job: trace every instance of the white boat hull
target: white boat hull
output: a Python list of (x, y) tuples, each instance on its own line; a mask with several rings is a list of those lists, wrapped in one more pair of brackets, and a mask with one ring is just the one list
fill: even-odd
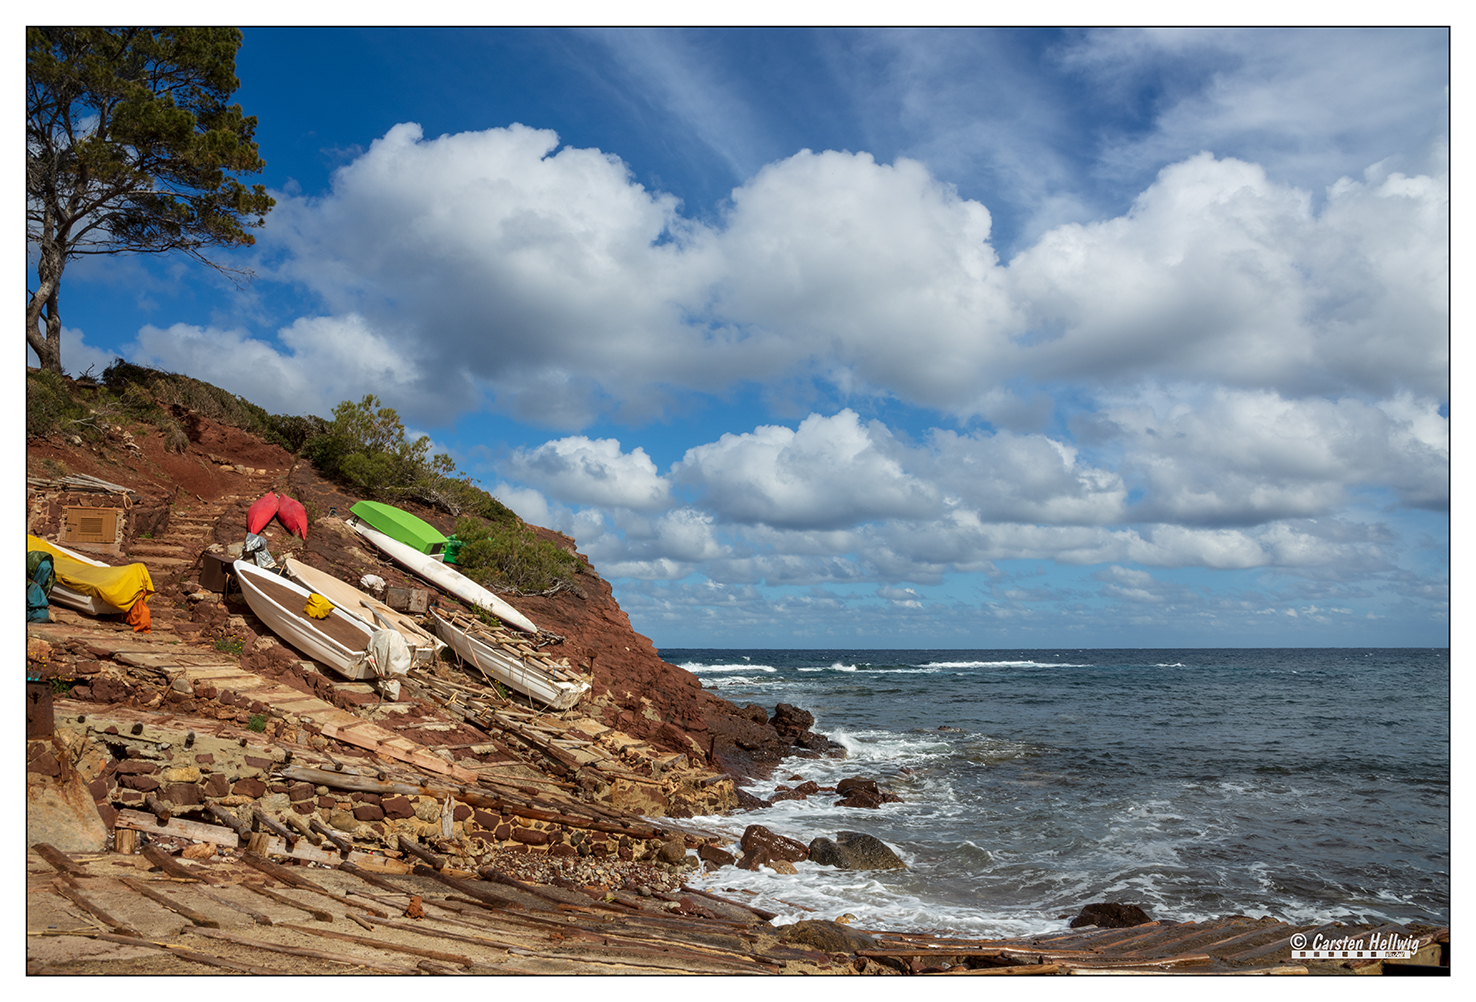
[[(255, 615), (278, 636), (299, 651), (351, 680), (374, 679), (374, 671), (362, 661), (374, 629), (356, 617), (347, 616), (336, 608), (329, 613), (332, 624), (325, 621), (321, 626), (302, 611), (312, 593), (297, 583), (260, 568), (250, 561), (238, 560), (232, 565), (247, 603)], [(339, 640), (325, 632), (329, 627), (346, 640)]]
[(305, 588), (322, 595), (338, 608), (374, 627), (377, 622), (375, 614), (388, 626), (401, 634), (410, 650), (416, 664), (432, 663), (437, 652), (446, 646), (443, 641), (421, 628), (408, 614), (400, 612), (345, 582), (289, 556), (284, 562), (287, 576)]
[(541, 669), (511, 656), (483, 642), (452, 624), (433, 609), (431, 613), (438, 635), (466, 662), (474, 665), (485, 674), (548, 708), (561, 710), (573, 707), (591, 687), (588, 682), (572, 682), (553, 678)]
[(454, 569), (378, 531), (360, 520), (354, 519), (351, 523), (354, 530), (397, 563), (423, 579), (471, 605), (480, 607), (514, 628), (535, 634), (538, 629), (532, 622), (499, 597)]

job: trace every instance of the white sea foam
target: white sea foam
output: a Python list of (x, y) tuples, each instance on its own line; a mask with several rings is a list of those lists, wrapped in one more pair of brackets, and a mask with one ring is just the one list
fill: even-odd
[(1083, 668), (1094, 667), (1090, 664), (1043, 662), (1024, 660), (1020, 661), (967, 661), (945, 662), (928, 662), (918, 667), (929, 668), (977, 668), (1022, 667)]
[(755, 671), (769, 673), (776, 673), (778, 669), (771, 666), (747, 663), (738, 664), (734, 663), (726, 664), (707, 664), (696, 662), (688, 662), (677, 666), (687, 671), (694, 673), (721, 672), (748, 672)]

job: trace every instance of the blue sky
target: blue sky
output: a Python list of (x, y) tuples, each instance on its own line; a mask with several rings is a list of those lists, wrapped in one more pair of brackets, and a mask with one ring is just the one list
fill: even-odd
[(64, 366), (74, 374), (120, 356), (213, 381), (276, 412), (328, 414), (337, 402), (374, 392), (525, 518), (575, 535), (640, 631), (661, 647), (1443, 646), (1449, 629), (1449, 363), (1448, 34), (1442, 30), (501, 30), (248, 28), (238, 61), (239, 103), (257, 118), (265, 181), (279, 202), (252, 251), (229, 257), (258, 276), (242, 291), (182, 259), (114, 258), (74, 262), (63, 279)]

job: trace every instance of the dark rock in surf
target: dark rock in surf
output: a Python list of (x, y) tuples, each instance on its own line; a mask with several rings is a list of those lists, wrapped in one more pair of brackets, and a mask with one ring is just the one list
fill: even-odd
[(736, 807), (741, 810), (750, 810), (765, 809), (771, 806), (769, 802), (754, 795), (741, 787), (735, 786), (734, 790)]
[(792, 862), (804, 861), (808, 856), (808, 851), (804, 843), (774, 833), (765, 826), (754, 824), (746, 829), (740, 843), (746, 854), (757, 849), (765, 850), (771, 859), (780, 859)]
[(810, 861), (820, 864), (848, 870), (905, 869), (906, 865), (891, 848), (873, 836), (855, 832), (839, 832), (834, 840), (823, 838), (815, 838), (808, 847)]
[(1139, 906), (1117, 903), (1103, 902), (1085, 905), (1080, 914), (1070, 921), (1069, 926), (1073, 928), (1084, 926), (1095, 926), (1101, 928), (1126, 928), (1149, 923), (1153, 919)]
[(829, 920), (804, 920), (781, 927), (778, 938), (783, 942), (806, 946), (828, 953), (854, 953), (860, 950), (876, 949), (879, 945), (873, 937)]

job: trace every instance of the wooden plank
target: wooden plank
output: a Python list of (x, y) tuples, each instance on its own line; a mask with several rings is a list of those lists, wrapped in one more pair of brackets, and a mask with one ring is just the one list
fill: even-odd
[(202, 953), (176, 944), (148, 940), (134, 936), (99, 933), (92, 933), (91, 938), (137, 947), (150, 947), (167, 951), (184, 959), (209, 966), (238, 971), (242, 973), (265, 976), (286, 976), (288, 972), (269, 969), (230, 960), (211, 954)]
[(161, 835), (166, 835), (226, 846), (234, 848), (241, 844), (241, 837), (234, 831), (225, 827), (180, 819), (172, 817), (162, 826), (153, 815), (130, 809), (120, 809), (114, 826)]
[(386, 913), (334, 893), (325, 889), (287, 868), (250, 854), (246, 854), (241, 857), (244, 862), (279, 881), (298, 889), (310, 891), (352, 908), (356, 908), (381, 917), (387, 917)]
[(245, 904), (233, 901), (201, 885), (196, 885), (193, 889), (195, 893), (200, 894), (219, 904), (247, 915), (257, 924), (269, 926), (273, 924), (269, 916), (256, 911)]
[(172, 877), (194, 881), (199, 881), (205, 879), (204, 874), (193, 872), (176, 861), (158, 847), (151, 844), (143, 848), (142, 853), (149, 861)]
[(139, 881), (126, 877), (119, 877), (120, 882), (136, 892), (146, 897), (167, 909), (175, 912), (190, 920), (194, 925), (211, 928), (219, 928), (219, 922), (200, 913)]
[(282, 923), (280, 927), (291, 929), (309, 934), (392, 952), (397, 952), (460, 965), (466, 967), (472, 966), (475, 962), (471, 957), (423, 948), (404, 945), (362, 936)]
[(76, 885), (68, 882), (73, 879), (63, 873), (51, 886), (54, 891), (64, 897), (95, 918), (105, 926), (120, 935), (139, 936), (138, 932), (130, 926), (117, 920), (84, 894)]
[(344, 965), (361, 967), (392, 974), (417, 974), (418, 968), (393, 964), (374, 959), (358, 957), (351, 955), (293, 947), (255, 939), (219, 930), (192, 928), (192, 933), (266, 951), (323, 960)]
[(59, 872), (79, 876), (88, 876), (89, 872), (85, 867), (70, 859), (67, 855), (48, 843), (35, 843), (31, 849), (53, 868)]
[(241, 885), (251, 891), (278, 903), (307, 913), (317, 921), (332, 922), (332, 916), (328, 911), (315, 908), (307, 904), (278, 893), (251, 881), (242, 881)]

